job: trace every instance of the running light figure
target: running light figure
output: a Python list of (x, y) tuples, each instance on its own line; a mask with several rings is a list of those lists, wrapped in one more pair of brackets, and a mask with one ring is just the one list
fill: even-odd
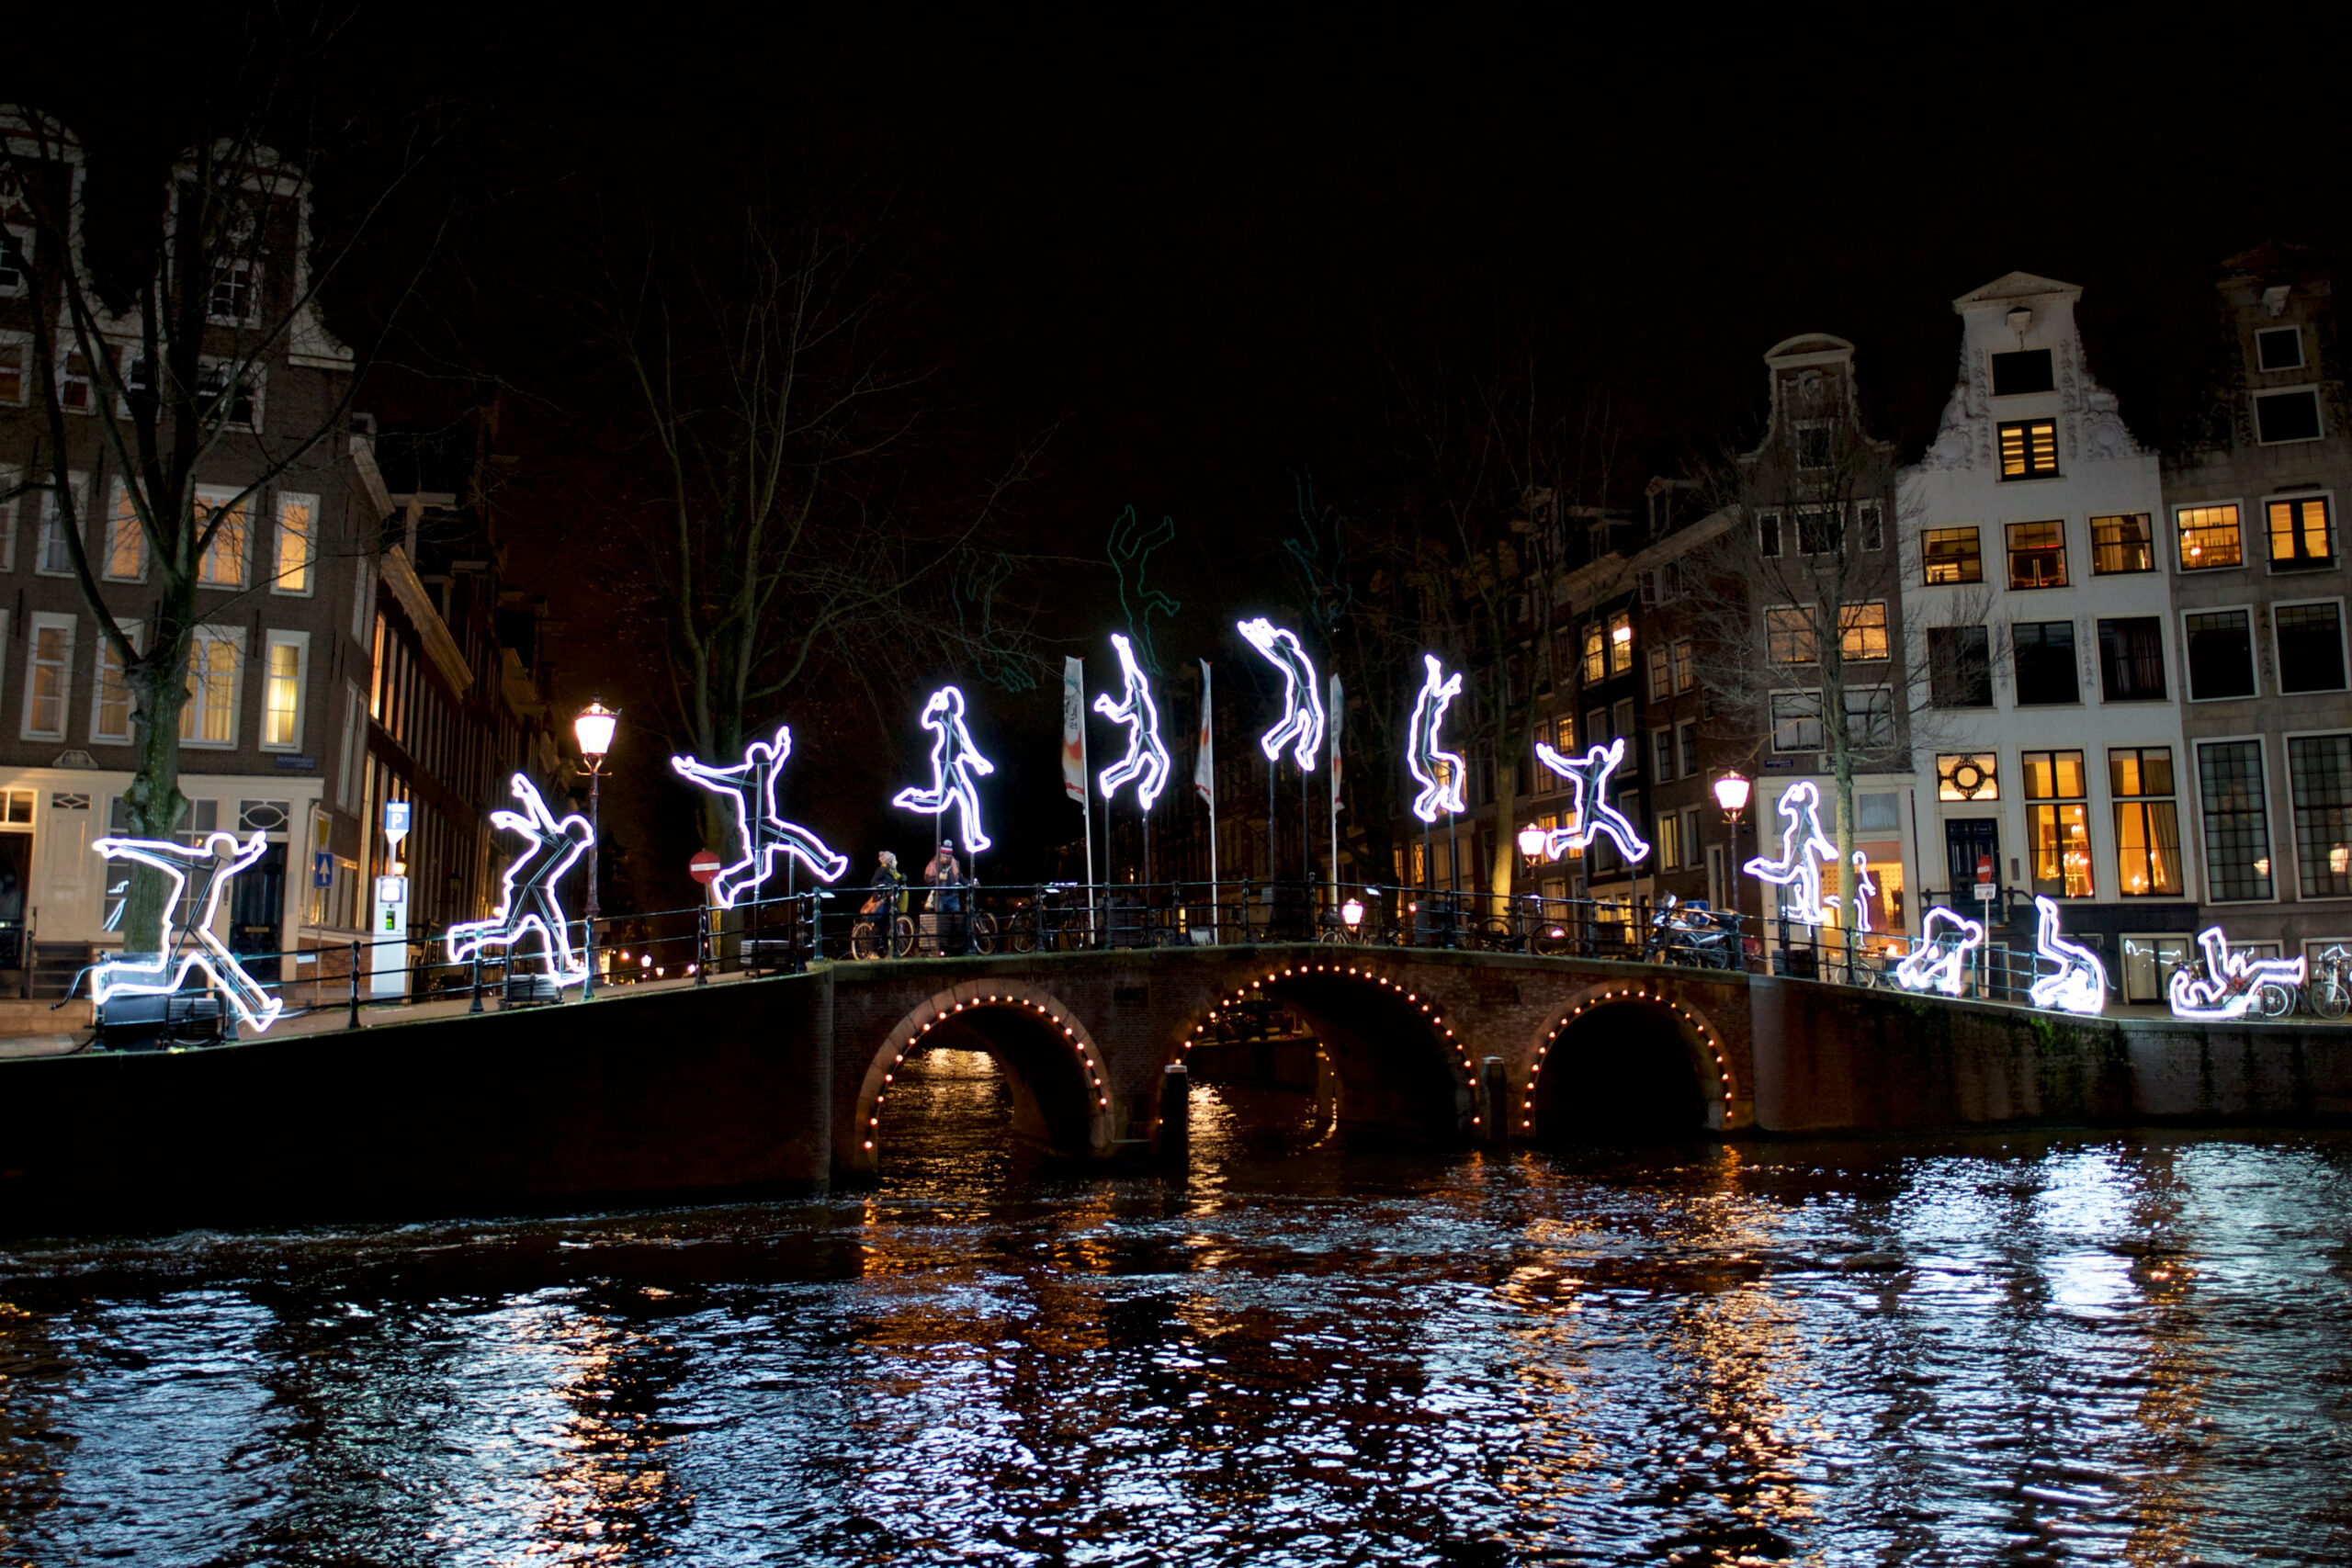
[(689, 756), (673, 756), (670, 762), (675, 772), (704, 789), (734, 797), (738, 837), (744, 849), (742, 858), (719, 872), (712, 883), (717, 902), (721, 908), (731, 908), (744, 894), (755, 891), (772, 874), (779, 856), (790, 854), (825, 883), (836, 881), (848, 867), (848, 858), (831, 850), (811, 830), (781, 818), (775, 804), (776, 779), (792, 749), (789, 726), (779, 726), (773, 741), (755, 741), (748, 747), (742, 762), (731, 768), (717, 768)]
[(2232, 952), (2220, 926), (2201, 931), (2197, 939), (2205, 961), (2207, 976), (2199, 979), (2187, 964), (2175, 971), (2166, 988), (2173, 1016), (2186, 1020), (2229, 1021), (2243, 1018), (2254, 1006), (2262, 985), (2301, 986), (2307, 976), (2306, 959), (2249, 958), (2242, 952)]
[(487, 919), (452, 924), (446, 935), (452, 962), (467, 962), (486, 946), (504, 947), (511, 965), (515, 947), (534, 927), (540, 932), (543, 965), (548, 977), (560, 987), (583, 983), (589, 973), (584, 954), (576, 959), (570, 943), (569, 921), (555, 897), (561, 877), (594, 844), (594, 834), (585, 818), (574, 814), (557, 821), (526, 774), (513, 774), (510, 791), (526, 808), (521, 813), (500, 809), (490, 816), (493, 827), (523, 835), (531, 843), (505, 868), (500, 909)]
[(1927, 911), (1919, 942), (1895, 967), (1894, 976), (1899, 987), (1917, 992), (1935, 991), (1957, 998), (1965, 986), (1971, 953), (1983, 943), (1986, 928), (1979, 922), (1940, 907)]
[(1537, 758), (1548, 770), (1570, 781), (1574, 793), (1573, 825), (1546, 832), (1544, 845), (1546, 858), (1556, 859), (1569, 849), (1583, 850), (1600, 834), (1611, 838), (1628, 866), (1639, 863), (1649, 855), (1652, 846), (1641, 838), (1634, 824), (1607, 797), (1607, 780), (1624, 757), (1625, 739), (1620, 736), (1604, 746), (1593, 746), (1579, 759), (1567, 759), (1540, 740), (1535, 747)]
[(1442, 679), (1442, 666), (1437, 657), (1425, 654), (1425, 682), (1416, 700), (1408, 743), (1407, 762), (1411, 777), (1422, 786), (1412, 806), (1413, 813), (1425, 823), (1433, 823), (1441, 815), (1457, 815), (1464, 810), (1464, 765), (1462, 757), (1440, 749), (1438, 738), (1446, 709), (1463, 687), (1461, 671)]
[(1767, 883), (1794, 889), (1796, 901), (1783, 906), (1782, 913), (1788, 918), (1816, 927), (1831, 922), (1821, 895), (1821, 863), (1835, 863), (1838, 858), (1835, 846), (1826, 838), (1819, 824), (1819, 787), (1811, 780), (1799, 780), (1779, 797), (1778, 808), (1784, 821), (1781, 859), (1768, 862), (1759, 856), (1745, 863), (1742, 869)]
[(1878, 886), (1870, 874), (1868, 858), (1865, 852), (1857, 849), (1852, 857), (1856, 878), (1856, 930), (1866, 933), (1871, 931), (1870, 920), (1871, 902), (1878, 894)]
[(2055, 901), (2041, 895), (2034, 899), (2038, 917), (2036, 957), (2060, 964), (2059, 973), (2035, 979), (2029, 990), (2033, 1005), (2085, 1016), (2096, 1016), (2104, 1010), (2108, 983), (2103, 965), (2093, 952), (2064, 938), (2059, 930), (2059, 911)]
[(1260, 746), (1270, 761), (1277, 761), (1283, 749), (1295, 741), (1294, 756), (1302, 771), (1313, 773), (1325, 730), (1326, 717), (1318, 691), (1316, 670), (1293, 632), (1276, 627), (1265, 617), (1237, 623), (1238, 629), (1252, 647), (1282, 671), (1284, 682), (1283, 719), (1261, 738)]
[(978, 751), (965, 722), (966, 701), (959, 689), (951, 685), (933, 693), (924, 708), (920, 722), (937, 736), (930, 753), (934, 783), (929, 789), (907, 787), (891, 799), (895, 807), (937, 816), (952, 802), (959, 811), (959, 828), (964, 845), (975, 854), (992, 847), (982, 827), (976, 778), (994, 773), (994, 764)]
[(1158, 714), (1146, 678), (1136, 661), (1128, 637), (1114, 632), (1109, 636), (1122, 664), (1125, 684), (1124, 699), (1114, 703), (1108, 694), (1098, 694), (1092, 705), (1095, 713), (1130, 727), (1127, 752), (1120, 761), (1102, 770), (1099, 776), (1100, 791), (1107, 802), (1130, 780), (1137, 781), (1137, 799), (1147, 815), (1160, 795), (1170, 770), (1170, 757), (1158, 733)]
[[(191, 970), (200, 968), (227, 996), (246, 1026), (264, 1032), (282, 1012), (283, 1001), (256, 982), (211, 930), (229, 881), (267, 853), (266, 835), (258, 830), (242, 846), (232, 833), (216, 830), (198, 847), (174, 841), (101, 838), (91, 847), (107, 861), (129, 860), (160, 870), (170, 885), (158, 919), (153, 961), (142, 964), (118, 957), (99, 963), (91, 973), (91, 996), (100, 1008), (114, 995), (171, 995), (178, 990)], [(203, 863), (207, 877), (190, 924), (175, 934), (170, 912), (180, 908), (191, 868)]]

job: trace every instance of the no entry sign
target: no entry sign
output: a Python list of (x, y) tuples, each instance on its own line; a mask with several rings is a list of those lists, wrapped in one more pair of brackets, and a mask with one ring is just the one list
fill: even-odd
[(689, 873), (696, 882), (707, 886), (713, 881), (720, 870), (722, 863), (718, 856), (714, 852), (707, 849), (696, 852), (689, 862)]

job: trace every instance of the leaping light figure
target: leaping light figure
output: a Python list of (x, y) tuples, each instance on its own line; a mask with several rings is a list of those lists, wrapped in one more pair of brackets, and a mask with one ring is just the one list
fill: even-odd
[(2173, 972), (2166, 991), (2173, 1016), (2187, 1020), (2229, 1021), (2240, 1019), (2254, 1007), (2258, 990), (2266, 982), (2300, 987), (2307, 977), (2306, 959), (2250, 958), (2242, 952), (2232, 952), (2220, 926), (2201, 931), (2197, 939), (2205, 961), (2206, 977), (2198, 977), (2187, 964)]
[(930, 756), (934, 780), (930, 789), (910, 786), (893, 797), (893, 807), (934, 816), (944, 812), (952, 801), (958, 808), (960, 831), (965, 846), (975, 854), (992, 847), (983, 829), (976, 779), (994, 773), (994, 764), (978, 751), (965, 722), (966, 702), (960, 690), (951, 684), (932, 694), (919, 721), (936, 736)]
[(1984, 924), (1940, 907), (1927, 910), (1919, 942), (1897, 965), (1894, 974), (1898, 985), (1910, 991), (1937, 991), (1948, 997), (1959, 997), (1966, 983), (1970, 953), (1983, 943), (1985, 932)]
[(1422, 786), (1412, 806), (1415, 815), (1426, 823), (1433, 823), (1441, 814), (1453, 815), (1464, 811), (1464, 763), (1461, 756), (1441, 750), (1437, 740), (1446, 709), (1462, 690), (1463, 677), (1460, 671), (1446, 678), (1437, 657), (1425, 654), (1425, 682), (1415, 701), (1406, 758), (1410, 775)]
[[(101, 1008), (112, 995), (171, 995), (178, 990), (191, 970), (200, 968), (227, 996), (244, 1023), (257, 1032), (266, 1031), (283, 1011), (283, 1001), (256, 981), (211, 930), (229, 881), (267, 853), (266, 834), (258, 830), (242, 846), (232, 832), (209, 833), (198, 847), (175, 841), (102, 838), (91, 845), (106, 861), (130, 860), (161, 871), (170, 885), (159, 915), (153, 962), (141, 964), (116, 957), (101, 962), (91, 974), (91, 996)], [(188, 926), (175, 933), (171, 912), (179, 908), (193, 863), (206, 862), (206, 882)]]
[(1640, 863), (1650, 852), (1652, 846), (1640, 836), (1634, 825), (1608, 799), (1607, 780), (1624, 757), (1625, 739), (1618, 736), (1604, 746), (1594, 745), (1580, 758), (1566, 758), (1544, 742), (1535, 743), (1536, 758), (1549, 770), (1569, 781), (1575, 795), (1571, 825), (1547, 831), (1544, 846), (1545, 857), (1555, 859), (1570, 849), (1581, 850), (1589, 846), (1596, 836), (1606, 835), (1615, 842), (1619, 852), (1629, 865)]
[(575, 813), (557, 821), (526, 774), (517, 772), (510, 780), (511, 792), (526, 807), (522, 813), (500, 809), (490, 814), (493, 827), (524, 835), (529, 846), (505, 868), (499, 910), (487, 919), (452, 924), (446, 935), (452, 962), (467, 962), (485, 946), (503, 947), (511, 964), (514, 948), (534, 927), (540, 932), (544, 972), (559, 987), (580, 984), (589, 976), (584, 954), (576, 958), (569, 941), (569, 921), (555, 897), (562, 875), (595, 843), (588, 820)]
[(776, 778), (792, 750), (789, 726), (779, 726), (773, 741), (753, 741), (746, 750), (743, 761), (731, 768), (718, 768), (689, 756), (671, 758), (673, 770), (699, 786), (734, 798), (738, 836), (743, 847), (742, 858), (720, 871), (711, 883), (718, 907), (730, 909), (745, 893), (754, 891), (772, 874), (780, 855), (796, 858), (823, 882), (835, 882), (848, 867), (848, 858), (832, 851), (808, 829), (781, 818), (775, 801)]
[(1799, 780), (1779, 797), (1778, 808), (1784, 821), (1781, 857), (1775, 862), (1758, 857), (1744, 863), (1743, 870), (1768, 883), (1795, 890), (1796, 902), (1782, 906), (1785, 916), (1815, 927), (1830, 922), (1822, 897), (1821, 864), (1838, 862), (1837, 848), (1825, 837), (1819, 822), (1819, 788), (1812, 780)]
[(1313, 665), (1294, 633), (1274, 626), (1267, 618), (1260, 617), (1238, 623), (1238, 630), (1258, 651), (1281, 670), (1284, 680), (1283, 719), (1261, 738), (1260, 746), (1270, 762), (1277, 761), (1284, 748), (1295, 743), (1294, 757), (1303, 772), (1314, 772), (1327, 721)]
[(1108, 694), (1099, 694), (1092, 704), (1095, 713), (1130, 727), (1126, 755), (1101, 772), (1097, 782), (1106, 802), (1131, 779), (1136, 781), (1137, 798), (1142, 810), (1148, 814), (1162, 791), (1171, 762), (1158, 733), (1158, 713), (1146, 679), (1137, 664), (1127, 637), (1114, 633), (1109, 635), (1122, 664), (1125, 685), (1123, 698), (1115, 703)]
[(2086, 1016), (2096, 1016), (2104, 1010), (2108, 983), (2102, 964), (2091, 950), (2064, 939), (2059, 930), (2059, 906), (2046, 896), (2037, 896), (2037, 958), (2060, 964), (2058, 973), (2035, 979), (2028, 989), (2033, 1005)]

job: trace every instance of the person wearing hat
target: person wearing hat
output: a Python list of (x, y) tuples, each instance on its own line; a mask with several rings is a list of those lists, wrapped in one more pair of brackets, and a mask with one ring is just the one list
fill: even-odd
[(938, 915), (937, 934), (941, 953), (961, 949), (961, 935), (957, 932), (951, 948), (950, 926), (959, 926), (962, 908), (962, 869), (956, 856), (954, 840), (944, 838), (923, 873), (925, 882), (933, 889), (929, 902)]

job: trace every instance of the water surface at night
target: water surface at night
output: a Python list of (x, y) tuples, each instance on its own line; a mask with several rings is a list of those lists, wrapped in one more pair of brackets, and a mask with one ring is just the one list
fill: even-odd
[(1001, 1084), (986, 1057), (937, 1052), (889, 1103), (881, 1187), (826, 1201), (556, 1220), (19, 1247), (0, 1274), (0, 1520), (7, 1562), (170, 1564), (801, 1562), (2335, 1562), (2352, 1560), (2352, 1138), (2338, 1134), (2025, 1135), (1475, 1156), (1343, 1146), (1309, 1098), (1197, 1088), (1191, 1180), (1068, 1175), (1005, 1152)]

